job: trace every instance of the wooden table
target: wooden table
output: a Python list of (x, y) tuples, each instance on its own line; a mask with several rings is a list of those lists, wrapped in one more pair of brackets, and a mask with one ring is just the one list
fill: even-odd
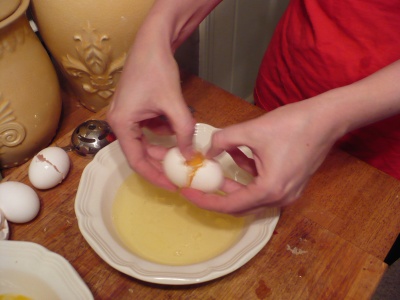
[[(71, 170), (64, 182), (55, 188), (45, 191), (37, 191), (41, 201), (41, 212), (35, 220), (27, 224), (11, 224), (11, 239), (36, 242), (65, 257), (75, 268), (87, 284), (96, 299), (345, 299), (367, 299), (372, 294), (387, 266), (383, 261), (400, 230), (400, 221), (398, 215), (400, 208), (400, 182), (340, 151), (333, 151), (311, 181), (301, 199), (283, 210), (274, 235), (266, 246), (242, 268), (222, 278), (192, 286), (162, 286), (143, 282), (125, 275), (108, 266), (89, 246), (80, 233), (74, 211), (74, 200), (82, 171), (91, 160), (70, 152)], [(188, 102), (195, 110), (195, 116), (198, 121), (221, 127), (259, 116), (264, 112), (240, 99), (194, 76), (187, 76), (182, 83), (183, 92)], [(74, 101), (66, 99), (64, 106), (63, 119), (54, 144), (60, 146), (69, 145), (71, 130), (87, 119), (105, 119), (105, 110), (94, 114), (81, 107)], [(16, 180), (30, 185), (27, 175), (28, 164), (4, 171), (5, 180)]]

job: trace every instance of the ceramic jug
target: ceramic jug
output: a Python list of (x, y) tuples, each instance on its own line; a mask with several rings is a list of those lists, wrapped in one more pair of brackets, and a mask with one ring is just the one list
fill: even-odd
[(122, 0), (118, 1), (108, 0), (32, 0), (31, 7), (32, 16), (39, 30), (40, 35), (66, 81), (68, 89), (83, 106), (92, 111), (97, 111), (109, 104), (117, 84), (129, 49), (134, 39), (137, 30), (152, 4), (154, 0)]
[(61, 113), (62, 103), (59, 84), (55, 69), (45, 49), (31, 27), (25, 14), (29, 4), (29, 0), (1, 0), (0, 5), (0, 168), (7, 168), (19, 165), (27, 161), (42, 149), (49, 145), (56, 133)]

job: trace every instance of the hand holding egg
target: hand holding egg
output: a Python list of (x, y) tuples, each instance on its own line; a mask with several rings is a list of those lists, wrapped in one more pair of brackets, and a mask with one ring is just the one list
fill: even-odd
[(206, 193), (211, 193), (217, 191), (222, 185), (224, 178), (223, 172), (221, 166), (217, 161), (207, 159), (198, 151), (192, 159), (188, 160), (185, 159), (177, 147), (174, 147), (169, 150), (164, 159), (163, 165), (164, 171), (168, 179), (178, 187), (188, 187), (202, 191)]

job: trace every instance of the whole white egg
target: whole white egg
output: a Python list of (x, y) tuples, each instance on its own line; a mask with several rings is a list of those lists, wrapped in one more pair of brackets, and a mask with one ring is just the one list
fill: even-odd
[(25, 223), (30, 221), (35, 218), (39, 211), (40, 207), (40, 203), (39, 198), (35, 191), (29, 186), (25, 184), (19, 182), (11, 181), (0, 183), (0, 208), (4, 214), (5, 217), (8, 221), (16, 223)]
[(195, 158), (197, 162), (192, 164), (193, 160), (187, 161), (176, 146), (169, 150), (166, 155), (163, 162), (163, 169), (168, 179), (178, 187), (189, 187), (200, 190), (207, 193), (211, 193), (216, 191), (221, 187), (224, 178), (222, 169), (220, 165), (217, 161), (206, 159), (200, 154)]
[(29, 179), (33, 186), (39, 189), (49, 189), (57, 185), (62, 182), (67, 175), (69, 171), (70, 165), (70, 160), (68, 155), (62, 148), (56, 147), (49, 147), (42, 150), (37, 154), (33, 158), (30, 164), (28, 173)]

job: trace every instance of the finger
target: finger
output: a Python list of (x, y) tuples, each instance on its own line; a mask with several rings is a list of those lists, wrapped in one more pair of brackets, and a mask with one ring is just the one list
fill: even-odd
[[(149, 129), (156, 134), (161, 135), (171, 135), (175, 134), (175, 133), (167, 117), (163, 115), (154, 118), (143, 120), (140, 125)], [(194, 109), (190, 106), (187, 107), (192, 115), (194, 113)]]
[(264, 194), (260, 194), (257, 187), (251, 182), (248, 186), (243, 186), (239, 189), (234, 190), (232, 193), (223, 196), (215, 194), (207, 194), (197, 190), (185, 188), (181, 190), (182, 195), (196, 205), (204, 209), (215, 211), (223, 213), (233, 214), (242, 213), (258, 207), (262, 206), (261, 202), (265, 198)]
[(174, 134), (173, 130), (171, 126), (165, 117), (160, 116), (155, 118), (144, 120), (140, 122), (140, 125), (147, 128), (153, 132), (158, 135), (170, 135)]
[(162, 160), (157, 159), (153, 158), (151, 154), (149, 152), (148, 155), (148, 161), (159, 173), (164, 174), (164, 168), (163, 170)]
[(170, 190), (176, 190), (176, 188), (165, 176), (162, 171), (153, 164), (150, 157), (147, 152), (142, 142), (142, 132), (138, 124), (134, 124), (129, 128), (123, 127), (116, 133), (117, 137), (121, 136), (125, 137), (119, 140), (121, 147), (126, 155), (129, 165), (139, 174), (147, 180), (163, 188)]
[(240, 183), (236, 181), (229, 178), (225, 178), (221, 187), (220, 190), (226, 194), (232, 193), (243, 187), (243, 184)]
[(238, 166), (249, 173), (254, 176), (257, 176), (257, 171), (256, 167), (255, 162), (254, 160), (248, 157), (238, 148), (234, 148), (226, 151), (228, 152), (228, 153), (232, 158)]
[[(166, 111), (166, 114), (172, 128), (176, 135), (177, 141), (178, 146), (182, 154), (186, 159), (190, 159), (194, 153), (193, 144), (193, 137), (196, 123), (189, 109), (186, 105), (179, 105), (171, 109), (171, 108)], [(184, 103), (183, 99), (181, 103)]]
[[(235, 192), (242, 188), (243, 188), (243, 184), (240, 183), (234, 180), (227, 178), (224, 182), (221, 188), (221, 191), (226, 194), (230, 194)], [(242, 217), (247, 215), (251, 215), (258, 214), (261, 210), (261, 212), (265, 210), (265, 208), (255, 208), (257, 209), (252, 209), (244, 212), (230, 213), (231, 214), (237, 217)]]
[(248, 137), (243, 131), (242, 127), (237, 125), (233, 125), (220, 130), (213, 133), (212, 138), (211, 146), (206, 155), (207, 158), (216, 157), (224, 151), (233, 150), (240, 146), (242, 146), (246, 144), (245, 140), (243, 140), (243, 134)]
[(147, 141), (145, 146), (147, 150), (148, 155), (153, 159), (159, 161), (163, 161), (166, 154), (169, 150), (169, 148), (165, 148), (167, 147), (151, 144), (150, 145)]

